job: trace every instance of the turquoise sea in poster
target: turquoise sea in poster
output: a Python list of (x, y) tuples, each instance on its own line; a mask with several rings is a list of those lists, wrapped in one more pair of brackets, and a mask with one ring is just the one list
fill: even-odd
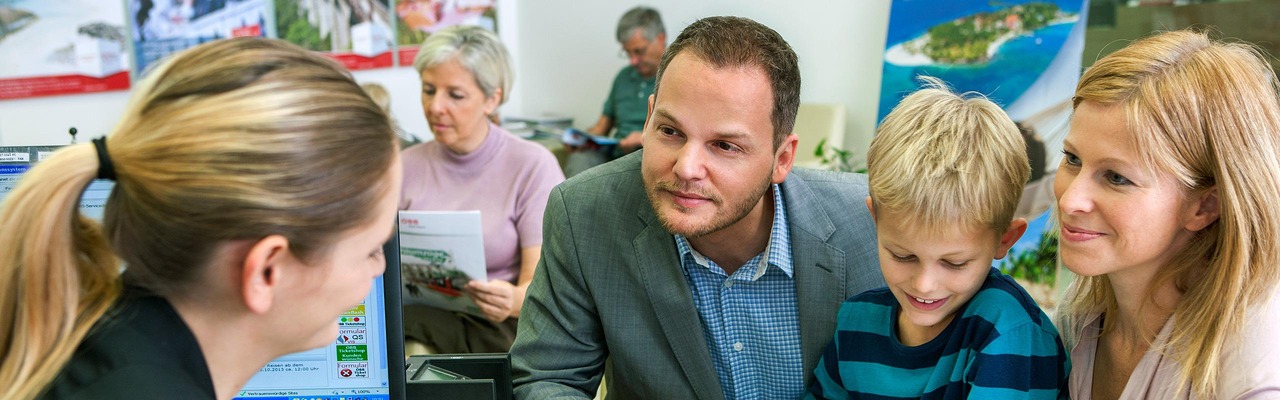
[(951, 23), (983, 13), (998, 12), (1014, 6), (1032, 3), (1053, 3), (1062, 15), (1055, 23), (1011, 38), (996, 47), (987, 61), (967, 64), (953, 64), (914, 60), (903, 62), (902, 57), (885, 57), (878, 115), (880, 121), (906, 95), (918, 88), (915, 77), (922, 75), (939, 77), (959, 91), (975, 91), (986, 95), (1002, 106), (1009, 105), (1025, 92), (1057, 56), (1077, 20), (1073, 16), (1079, 13), (1082, 1), (1026, 1), (996, 2), (965, 0), (949, 1), (895, 0), (891, 6), (889, 31), (886, 46), (887, 50), (926, 35), (931, 27)]

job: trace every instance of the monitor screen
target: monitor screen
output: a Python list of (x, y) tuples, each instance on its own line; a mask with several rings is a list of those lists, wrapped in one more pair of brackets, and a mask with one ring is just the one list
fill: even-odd
[(382, 247), (387, 263), (387, 272), (374, 281), (374, 286), (361, 304), (354, 306), (338, 318), (338, 336), (327, 346), (283, 356), (267, 364), (236, 395), (236, 400), (404, 400), (404, 336), (401, 319), (401, 295), (399, 277), (399, 239), (395, 236)]
[[(371, 290), (362, 303), (348, 310), (338, 319), (339, 335), (325, 347), (283, 356), (267, 364), (238, 392), (235, 399), (272, 400), (404, 400), (405, 365), (401, 316), (400, 266), (398, 234), (394, 236), (383, 248), (387, 265), (384, 275), (376, 279)], [(16, 187), (21, 177), (36, 163), (52, 154), (60, 146), (0, 146), (0, 202)], [(105, 204), (114, 184), (111, 180), (93, 180), (81, 197), (80, 211), (87, 216), (102, 221)]]
[(398, 235), (394, 235), (383, 249), (387, 264), (385, 274), (375, 280), (373, 288), (362, 303), (345, 312), (338, 320), (339, 333), (335, 340), (322, 348), (286, 355), (267, 364), (237, 393), (236, 400), (404, 400), (405, 367), (401, 313), (399, 248)]
[[(27, 171), (37, 162), (50, 156), (59, 146), (0, 146), (0, 204), (17, 185), (21, 177)], [(83, 214), (100, 222), (102, 221), (103, 209), (114, 183), (108, 180), (93, 180), (82, 195), (80, 206), (80, 210)]]

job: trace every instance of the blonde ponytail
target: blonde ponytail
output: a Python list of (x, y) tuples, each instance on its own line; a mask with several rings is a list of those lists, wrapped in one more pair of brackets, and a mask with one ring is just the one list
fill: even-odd
[(374, 203), (396, 187), (385, 178), (396, 157), (396, 137), (386, 113), (372, 102), (337, 62), (278, 39), (238, 38), (209, 42), (185, 51), (164, 62), (137, 86), (123, 117), (109, 136), (109, 155), (118, 179), (104, 209), (103, 227), (78, 215), (78, 198), (98, 171), (98, 155), (90, 143), (66, 147), (30, 170), (0, 209), (0, 376), (0, 399), (28, 400), (39, 396), (71, 359), (75, 349), (118, 298), (124, 285), (168, 299), (202, 290), (201, 273), (222, 243), (281, 235), (289, 240), (290, 252), (306, 263), (323, 257), (343, 233), (377, 219)]
[(0, 398), (25, 400), (37, 397), (56, 376), (94, 324), (112, 304), (120, 292), (119, 266), (98, 223), (80, 215), (78, 205), (80, 195), (97, 172), (97, 159), (91, 144), (81, 144), (64, 149), (32, 168), (0, 207), (0, 299), (0, 354), (4, 354), (0, 367)]

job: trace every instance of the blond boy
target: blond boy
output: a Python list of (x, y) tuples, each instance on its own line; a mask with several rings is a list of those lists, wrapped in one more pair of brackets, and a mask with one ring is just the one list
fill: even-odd
[(1021, 286), (992, 266), (992, 260), (1002, 258), (1028, 227), (1025, 220), (1012, 218), (1030, 171), (1025, 145), (1016, 126), (1000, 108), (982, 96), (956, 95), (937, 79), (923, 78), (926, 87), (905, 98), (882, 122), (867, 154), (870, 194), (865, 202), (876, 222), (880, 265), (888, 287), (864, 292), (845, 301), (839, 310), (836, 333), (818, 365), (808, 395), (818, 398), (868, 398), (983, 399), (1064, 397), (1069, 361), (1056, 328)]

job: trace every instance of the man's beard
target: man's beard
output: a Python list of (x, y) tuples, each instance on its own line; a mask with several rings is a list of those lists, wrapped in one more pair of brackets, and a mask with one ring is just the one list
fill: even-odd
[[(765, 175), (763, 182), (755, 187), (753, 191), (737, 201), (727, 203), (727, 208), (717, 213), (702, 227), (695, 227), (683, 231), (660, 210), (659, 195), (665, 191), (674, 191), (692, 193), (705, 197), (713, 204), (717, 206), (722, 206), (726, 205), (725, 199), (705, 194), (686, 186), (666, 181), (658, 181), (651, 185), (647, 185), (646, 192), (660, 222), (667, 231), (675, 234), (679, 234), (687, 238), (698, 238), (724, 229), (736, 223), (751, 212), (771, 186), (771, 176)], [(678, 209), (682, 207), (677, 204), (671, 204)]]

